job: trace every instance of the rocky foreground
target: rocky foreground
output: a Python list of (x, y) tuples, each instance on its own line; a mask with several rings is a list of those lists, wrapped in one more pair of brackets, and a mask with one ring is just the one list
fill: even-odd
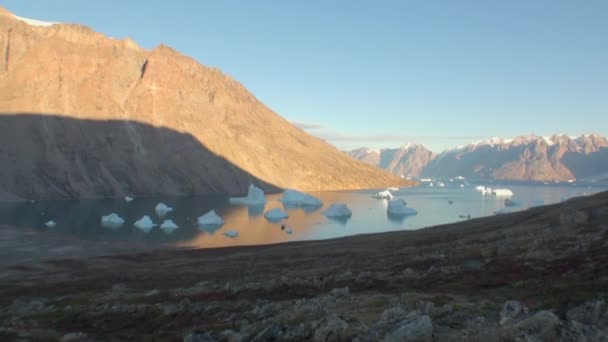
[(343, 341), (608, 341), (608, 192), (589, 197), (573, 199), (560, 204), (416, 231), (366, 235), (324, 241), (291, 243), (271, 246), (230, 248), (204, 250), (158, 251), (127, 255), (51, 260), (5, 266), (0, 270), (0, 340), (89, 341), (127, 340), (224, 341)]

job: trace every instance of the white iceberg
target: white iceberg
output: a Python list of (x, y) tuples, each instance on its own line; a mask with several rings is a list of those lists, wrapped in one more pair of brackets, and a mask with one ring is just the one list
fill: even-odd
[(495, 190), (491, 190), (491, 194), (496, 196), (499, 197), (508, 197), (513, 196), (513, 192), (511, 190), (507, 189), (493, 189)]
[(161, 202), (160, 204), (159, 202), (155, 208), (155, 211), (157, 215), (157, 216), (162, 217), (166, 216), (169, 212), (173, 211), (173, 208), (168, 207), (167, 205)]
[(380, 199), (385, 199), (392, 200), (393, 198), (393, 196), (389, 190), (385, 190), (385, 191), (378, 192), (374, 197)]
[(280, 200), (283, 204), (297, 206), (321, 206), (323, 205), (322, 201), (315, 197), (296, 190), (290, 189), (285, 190), (281, 199)]
[(179, 228), (179, 226), (169, 219), (167, 219), (161, 224), (160, 229), (164, 231), (165, 233), (169, 234)]
[(252, 205), (262, 205), (266, 204), (266, 199), (264, 195), (264, 191), (257, 187), (252, 184), (251, 183), (248, 189), (248, 193), (246, 197), (234, 197), (229, 199), (231, 204)]
[(101, 223), (102, 227), (113, 229), (115, 229), (119, 228), (123, 225), (125, 221), (120, 216), (115, 213), (110, 213), (112, 214), (106, 215), (101, 217)]
[(267, 220), (272, 221), (280, 221), (280, 220), (288, 218), (288, 214), (283, 211), (282, 209), (278, 208), (273, 208), (265, 213), (264, 216)]
[(352, 211), (343, 203), (334, 203), (327, 209), (321, 213), (327, 217), (341, 218), (344, 218), (352, 216)]
[(224, 232), (224, 235), (231, 238), (235, 238), (238, 237), (239, 233), (236, 231), (232, 230), (228, 230)]
[(387, 211), (388, 215), (397, 216), (416, 215), (417, 211), (414, 209), (407, 207), (407, 202), (402, 199), (395, 199), (390, 201), (389, 202)]
[(125, 202), (129, 203), (129, 202), (133, 201), (134, 198), (129, 196), (125, 196), (124, 198)]
[(199, 225), (223, 225), (224, 221), (220, 216), (216, 214), (215, 210), (211, 210), (211, 211), (202, 216), (198, 217), (197, 221)]
[(157, 224), (154, 223), (148, 215), (144, 215), (141, 219), (137, 220), (134, 224), (134, 228), (135, 227), (145, 232), (148, 232), (152, 230)]
[(51, 228), (52, 228), (56, 226), (56, 223), (52, 220), (50, 220), (44, 223), (46, 227)]

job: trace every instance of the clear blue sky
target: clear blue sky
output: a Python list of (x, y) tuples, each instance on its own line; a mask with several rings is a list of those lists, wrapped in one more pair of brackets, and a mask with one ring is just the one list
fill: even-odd
[(608, 135), (608, 0), (567, 1), (553, 0), (405, 1), (281, 1), (244, 1), (222, 0), (207, 1), (69, 0), (4, 0), (1, 5), (20, 16), (44, 20), (82, 23), (115, 38), (131, 37), (146, 49), (165, 43), (205, 64), (218, 67), (241, 82), (269, 107), (288, 119), (305, 125), (310, 132), (326, 139), (343, 149), (365, 146), (374, 148), (399, 146), (412, 139), (436, 151), (492, 136), (510, 137), (531, 133), (546, 135), (559, 132), (574, 135), (591, 132)]

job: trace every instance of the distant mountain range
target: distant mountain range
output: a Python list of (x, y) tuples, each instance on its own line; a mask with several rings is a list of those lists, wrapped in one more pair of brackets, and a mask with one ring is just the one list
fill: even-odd
[(130, 39), (112, 39), (81, 25), (46, 22), (19, 17), (0, 7), (0, 174), (0, 200), (114, 197), (127, 195), (142, 196), (207, 194), (212, 193), (245, 193), (250, 182), (274, 192), (281, 188), (296, 188), (302, 190), (331, 190), (406, 186), (408, 182), (387, 172), (349, 158), (329, 144), (308, 134), (269, 109), (241, 84), (217, 69), (208, 67), (164, 45), (146, 51)]
[(482, 179), (521, 180), (536, 180), (541, 181), (579, 179), (602, 179), (608, 177), (608, 138), (595, 134), (587, 134), (576, 137), (558, 134), (547, 137), (532, 135), (523, 135), (512, 139), (494, 138), (447, 150), (438, 154), (434, 154), (423, 146), (411, 143), (397, 149), (387, 149), (375, 150), (360, 148), (346, 153), (352, 157), (387, 170), (395, 174), (406, 177), (422, 177), (443, 178), (459, 176)]

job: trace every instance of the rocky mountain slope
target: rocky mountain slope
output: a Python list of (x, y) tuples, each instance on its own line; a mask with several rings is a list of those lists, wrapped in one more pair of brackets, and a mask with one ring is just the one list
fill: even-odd
[(147, 52), (130, 39), (111, 39), (84, 26), (69, 24), (48, 25), (34, 21), (27, 23), (5, 10), (0, 8), (0, 198), (65, 198), (115, 196), (127, 193), (139, 196), (159, 194), (243, 193), (251, 180), (269, 190), (286, 187), (313, 190), (374, 188), (406, 184), (398, 177), (347, 157), (330, 145), (300, 130), (265, 106), (239, 83), (216, 69), (204, 66), (164, 45)]
[(421, 145), (413, 143), (409, 143), (399, 148), (394, 149), (370, 150), (372, 149), (362, 148), (347, 152), (348, 155), (354, 158), (389, 171), (396, 175), (407, 177), (419, 177), (424, 167), (435, 157), (433, 153)]
[(577, 137), (556, 134), (549, 137), (542, 137), (533, 135), (521, 136), (512, 139), (494, 138), (453, 149), (434, 155), (421, 146), (409, 146), (405, 149), (375, 151), (367, 149), (359, 149), (347, 153), (352, 157), (386, 169), (398, 175), (408, 175), (424, 177), (444, 178), (462, 176), (470, 178), (516, 180), (539, 180), (537, 181), (601, 178), (608, 173), (608, 138), (595, 134), (588, 134)]

